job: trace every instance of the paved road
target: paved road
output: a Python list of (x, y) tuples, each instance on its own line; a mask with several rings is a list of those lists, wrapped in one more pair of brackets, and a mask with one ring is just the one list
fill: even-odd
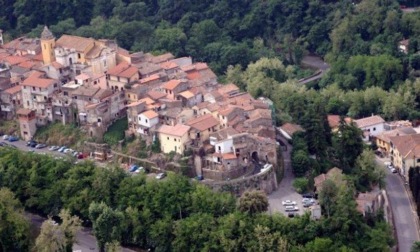
[[(99, 251), (95, 237), (91, 234), (91, 229), (87, 228), (83, 228), (77, 235), (77, 243), (73, 246), (73, 250), (80, 250), (83, 252), (95, 252)], [(68, 155), (55, 151), (49, 151), (48, 148), (40, 149), (31, 148), (26, 146), (26, 142), (24, 141), (9, 142), (1, 139), (0, 142), (5, 142), (11, 144), (24, 151), (33, 151), (37, 153), (44, 153), (60, 157), (65, 157)], [(26, 215), (33, 225), (34, 224), (37, 228), (41, 228), (42, 222), (46, 219), (38, 215), (36, 215), (26, 212)], [(134, 252), (134, 250), (123, 248), (122, 251), (125, 252)]]
[[(409, 252), (413, 243), (419, 240), (419, 231), (417, 225), (417, 215), (412, 206), (410, 200), (408, 187), (406, 190), (402, 177), (395, 173), (391, 173), (388, 168), (387, 171), (386, 184), (386, 188), (391, 207), (393, 213), (399, 248), (399, 252)], [(389, 161), (389, 159), (381, 159), (377, 158), (376, 160), (378, 164), (384, 166), (384, 161)]]
[(281, 201), (288, 200), (296, 201), (299, 210), (296, 214), (302, 215), (305, 209), (303, 208), (302, 201), (302, 196), (295, 191), (292, 185), (294, 178), (294, 176), (292, 172), (290, 155), (291, 155), (292, 146), (284, 139), (281, 141), (286, 144), (287, 150), (282, 152), (284, 160), (285, 171), (284, 172), (284, 176), (282, 180), (279, 185), (278, 189), (272, 193), (268, 196), (269, 202), (269, 212), (274, 213), (279, 212), (287, 215), (283, 206)]
[(320, 72), (316, 74), (309, 78), (299, 80), (300, 85), (301, 84), (305, 84), (318, 79), (322, 78), (323, 75), (328, 71), (330, 67), (327, 63), (323, 61), (321, 57), (314, 55), (306, 55), (302, 60), (301, 64), (308, 67), (320, 70)]

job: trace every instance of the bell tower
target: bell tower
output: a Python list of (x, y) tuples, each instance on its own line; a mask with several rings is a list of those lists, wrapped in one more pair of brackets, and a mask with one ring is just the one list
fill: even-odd
[(55, 61), (55, 55), (54, 51), (55, 43), (55, 38), (47, 26), (45, 26), (43, 31), (41, 34), (41, 42), (42, 56), (44, 64), (49, 64)]

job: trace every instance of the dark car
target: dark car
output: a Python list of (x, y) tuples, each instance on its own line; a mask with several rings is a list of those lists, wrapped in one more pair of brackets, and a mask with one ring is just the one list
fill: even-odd
[(315, 198), (315, 197), (314, 193), (305, 193), (301, 195), (303, 196), (301, 197), (306, 198)]
[(19, 140), (19, 138), (15, 136), (9, 136), (7, 140), (10, 142), (14, 142)]
[(198, 175), (196, 178), (196, 180), (201, 181), (205, 178), (201, 175)]
[(26, 145), (29, 147), (35, 148), (38, 143), (36, 141), (32, 140), (28, 141)]
[(34, 147), (37, 149), (41, 149), (47, 147), (47, 145), (45, 144), (39, 143), (41, 144), (38, 144)]

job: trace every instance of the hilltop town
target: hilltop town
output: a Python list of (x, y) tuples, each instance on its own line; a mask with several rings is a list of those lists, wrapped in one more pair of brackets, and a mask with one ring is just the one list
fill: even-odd
[(189, 57), (176, 58), (170, 53), (155, 56), (149, 53), (139, 52), (131, 53), (120, 47), (112, 40), (98, 40), (76, 36), (64, 35), (57, 39), (45, 26), (39, 39), (21, 37), (0, 46), (0, 87), (1, 107), (0, 114), (3, 119), (10, 120), (18, 119), (20, 130), (18, 137), (27, 141), (33, 139), (39, 127), (53, 123), (72, 124), (78, 125), (89, 137), (101, 140), (109, 127), (117, 120), (126, 117), (129, 125), (126, 136), (136, 136), (150, 144), (158, 138), (162, 153), (176, 153), (182, 155), (188, 150), (198, 153), (199, 161), (194, 161), (198, 175), (218, 180), (223, 180), (237, 178), (254, 172), (254, 161), (260, 160), (273, 164), (277, 163), (275, 132), (272, 118), (273, 104), (269, 99), (263, 98), (255, 99), (249, 94), (240, 90), (235, 84), (220, 84), (214, 72), (203, 62), (195, 62)]

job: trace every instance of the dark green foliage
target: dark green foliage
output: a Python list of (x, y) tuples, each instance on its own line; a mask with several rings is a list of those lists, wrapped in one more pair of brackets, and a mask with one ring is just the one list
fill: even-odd
[(420, 167), (410, 167), (408, 173), (409, 179), (408, 183), (409, 181), (410, 190), (412, 193), (413, 198), (416, 204), (416, 208), (418, 216), (420, 216)]
[(125, 117), (116, 121), (109, 127), (107, 131), (104, 135), (104, 142), (105, 142), (110, 145), (114, 145), (113, 146), (117, 145), (119, 141), (124, 139), (125, 135), (125, 130), (129, 129), (128, 128), (128, 122), (126, 117)]

